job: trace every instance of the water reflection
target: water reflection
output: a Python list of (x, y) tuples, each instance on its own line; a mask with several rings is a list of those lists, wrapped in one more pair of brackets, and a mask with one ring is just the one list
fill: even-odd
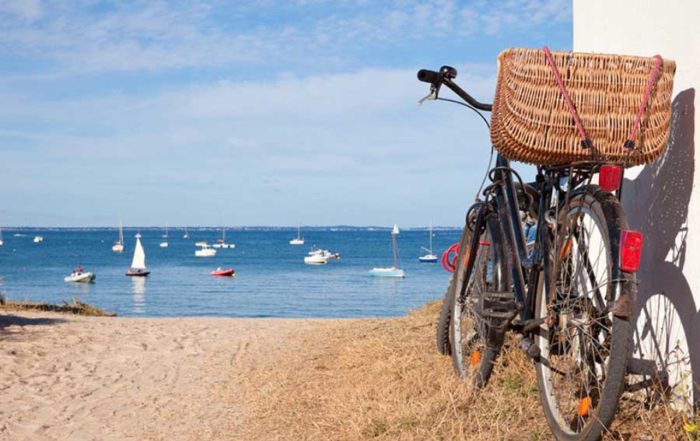
[(90, 293), (91, 289), (92, 289), (93, 283), (70, 283), (72, 289), (74, 294), (81, 295)]
[(131, 277), (132, 287), (132, 297), (133, 301), (132, 314), (145, 314), (145, 301), (146, 279), (145, 277)]

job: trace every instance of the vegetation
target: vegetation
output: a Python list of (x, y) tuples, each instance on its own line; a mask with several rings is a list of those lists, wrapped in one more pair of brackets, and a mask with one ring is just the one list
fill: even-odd
[[(251, 374), (242, 391), (253, 407), (244, 430), (249, 439), (335, 440), (550, 440), (551, 436), (542, 412), (537, 384), (531, 362), (511, 343), (499, 361), (489, 386), (483, 391), (470, 390), (454, 376), (450, 359), (437, 353), (434, 342), (435, 323), (439, 308), (437, 301), (411, 313), (407, 317), (394, 319), (339, 320), (322, 323), (290, 343), (289, 355)], [(637, 396), (625, 395), (613, 426), (605, 440), (695, 440), (697, 427), (663, 404), (649, 410)]]
[(105, 311), (95, 306), (84, 303), (75, 297), (72, 298), (70, 303), (65, 301), (59, 305), (49, 304), (37, 302), (21, 301), (7, 301), (4, 297), (0, 295), (0, 311), (47, 311), (52, 312), (67, 313), (86, 316), (108, 316), (113, 317), (117, 314)]

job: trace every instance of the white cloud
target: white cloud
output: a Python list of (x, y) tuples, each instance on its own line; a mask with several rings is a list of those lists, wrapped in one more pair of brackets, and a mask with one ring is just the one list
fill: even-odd
[(46, 14), (38, 0), (4, 2), (5, 9), (33, 21), (17, 20), (0, 14), (0, 47), (12, 56), (35, 57), (57, 63), (56, 69), (69, 74), (87, 74), (105, 72), (157, 71), (171, 69), (257, 65), (263, 65), (270, 60), (293, 63), (307, 63), (313, 59), (325, 59), (327, 63), (347, 57), (342, 49), (350, 44), (393, 44), (481, 34), (495, 35), (507, 29), (538, 29), (549, 24), (569, 20), (571, 13), (570, 2), (559, 0), (541, 0), (493, 2), (474, 2), (464, 6), (452, 0), (399, 0), (379, 3), (351, 1), (325, 4), (321, 12), (293, 24), (264, 20), (257, 15), (262, 8), (273, 10), (283, 8), (299, 20), (310, 6), (303, 3), (297, 5), (267, 1), (263, 7), (252, 3), (212, 3), (203, 0), (192, 2), (154, 2), (116, 3), (111, 8), (83, 7), (78, 3), (53, 3)]
[[(34, 124), (30, 130), (0, 131), (0, 149), (3, 153), (0, 194), (7, 207), (18, 206), (70, 216), (64, 212), (70, 198), (99, 194), (90, 210), (100, 213), (118, 210), (127, 202), (143, 216), (138, 222), (155, 223), (173, 208), (171, 197), (174, 191), (192, 205), (192, 212), (219, 204), (217, 188), (237, 189), (249, 194), (235, 196), (239, 207), (259, 207), (253, 195), (285, 208), (294, 194), (325, 222), (342, 222), (330, 219), (326, 208), (337, 204), (339, 191), (356, 207), (375, 207), (356, 217), (355, 223), (377, 222), (395, 208), (375, 203), (392, 197), (393, 189), (385, 185), (387, 178), (403, 188), (420, 174), (439, 180), (441, 174), (458, 186), (447, 190), (434, 187), (419, 190), (409, 197), (446, 200), (460, 194), (459, 188), (474, 187), (488, 152), (488, 132), (476, 118), (456, 107), (433, 102), (418, 108), (415, 101), (428, 90), (426, 85), (417, 81), (413, 70), (371, 70), (349, 73), (242, 83), (216, 82), (139, 96), (119, 94), (98, 98), (34, 101), (14, 95), (0, 97), (6, 105), (0, 110), (0, 125), (9, 118)], [(493, 90), (493, 69), (478, 65), (460, 67), (460, 78), (478, 98), (488, 100)], [(253, 209), (257, 217), (245, 218), (246, 209), (238, 215), (241, 223), (275, 223), (269, 209)], [(444, 219), (458, 219), (464, 207), (461, 198), (453, 201), (455, 212), (446, 213)], [(125, 195), (140, 194), (147, 203), (125, 199)], [(313, 189), (313, 195), (299, 196), (308, 185)], [(35, 200), (43, 200), (44, 207), (31, 207)], [(372, 194), (352, 194), (372, 188)], [(170, 212), (173, 220), (185, 214)], [(191, 219), (195, 223), (207, 223), (201, 219)]]

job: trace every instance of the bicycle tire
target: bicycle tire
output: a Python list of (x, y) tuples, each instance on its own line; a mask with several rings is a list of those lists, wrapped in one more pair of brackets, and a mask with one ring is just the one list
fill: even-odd
[[(542, 354), (536, 369), (541, 401), (548, 424), (556, 439), (568, 441), (594, 441), (599, 439), (612, 422), (624, 386), (628, 360), (632, 349), (632, 325), (629, 319), (613, 315), (609, 307), (615, 300), (616, 293), (622, 292), (620, 284), (629, 284), (625, 289), (633, 298), (637, 288), (634, 276), (612, 278), (618, 271), (617, 245), (622, 230), (629, 227), (622, 207), (615, 196), (594, 186), (589, 186), (570, 198), (569, 202), (561, 208), (557, 226), (560, 237), (549, 241), (555, 244), (549, 257), (549, 281), (541, 280), (535, 301), (535, 317), (544, 317), (550, 310), (559, 311), (557, 317), (539, 329), (535, 337)], [(591, 262), (590, 244), (604, 246), (606, 268), (600, 268), (603, 251), (598, 251), (595, 263)], [(572, 365), (574, 374), (569, 375), (559, 367)], [(591, 217), (591, 231), (586, 231), (585, 216)], [(557, 392), (557, 383), (571, 381), (571, 385), (562, 385), (561, 394)], [(576, 233), (577, 227), (571, 227), (578, 217), (583, 227)], [(551, 294), (555, 301), (548, 302), (546, 293)], [(582, 256), (579, 261), (572, 257), (573, 254)], [(585, 317), (589, 317), (588, 325), (583, 325)], [(560, 263), (552, 264), (556, 255)], [(590, 283), (589, 291), (585, 281), (586, 277)], [(609, 278), (603, 283), (602, 274)], [(562, 271), (568, 272), (560, 278)], [(567, 355), (571, 360), (565, 363)]]
[[(447, 290), (444, 296), (437, 324), (436, 335), (436, 343), (438, 352), (444, 355), (451, 355), (450, 331), (451, 315), (454, 290), (454, 284), (456, 279), (453, 272), (450, 278), (450, 282)], [(465, 225), (460, 240), (460, 250), (470, 245), (472, 234), (468, 225)]]
[[(504, 268), (504, 256), (500, 241), (492, 240), (493, 234), (491, 230), (500, 227), (496, 221), (489, 221), (481, 237), (486, 239), (491, 245), (480, 245), (476, 255), (471, 257), (476, 259), (471, 274), (466, 274), (467, 260), (472, 254), (468, 245), (460, 247), (453, 279), (448, 297), (451, 301), (451, 317), (449, 329), (450, 343), (453, 366), (457, 375), (477, 389), (485, 387), (490, 379), (496, 359), (500, 352), (502, 343), (487, 342), (483, 322), (469, 305), (478, 304), (481, 294), (487, 290), (474, 285), (484, 273), (488, 273), (488, 267), (483, 265), (493, 261), (492, 273), (501, 275), (508, 278), (510, 273)], [(466, 295), (465, 303), (460, 303), (458, 294), (465, 283)], [(462, 334), (465, 330), (474, 334), (465, 345)], [(486, 249), (490, 257), (486, 260), (481, 260), (482, 253)], [(475, 335), (479, 341), (470, 341)], [(510, 286), (510, 282), (504, 282), (505, 286)], [(495, 285), (499, 282), (493, 282), (488, 285)], [(473, 316), (468, 318), (464, 314)]]

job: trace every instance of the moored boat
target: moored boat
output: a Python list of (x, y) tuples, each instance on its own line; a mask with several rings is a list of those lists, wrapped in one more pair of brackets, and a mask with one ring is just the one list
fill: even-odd
[(391, 232), (392, 240), (393, 266), (389, 268), (378, 268), (376, 267), (370, 270), (370, 275), (375, 277), (398, 278), (405, 278), (405, 272), (399, 268), (398, 260), (398, 256), (397, 237), (399, 233), (399, 227), (395, 224)]
[(235, 277), (235, 271), (231, 268), (224, 268), (218, 267), (217, 269), (211, 272), (212, 277), (213, 276), (228, 277)]
[(217, 250), (212, 248), (206, 244), (202, 246), (201, 245), (201, 249), (195, 250), (195, 256), (198, 257), (212, 257), (216, 256), (217, 252)]
[(38, 244), (39, 243), (43, 242), (44, 240), (43, 236), (38, 235), (33, 238), (33, 242)]
[(116, 253), (122, 253), (124, 250), (124, 241), (122, 223), (120, 218), (119, 227), (119, 233), (118, 240), (114, 243), (112, 247), (112, 251)]
[(300, 232), (300, 225), (298, 225), (297, 232), (297, 237), (289, 241), (289, 244), (292, 245), (304, 245), (304, 239), (301, 237)]
[(161, 236), (165, 239), (158, 245), (162, 248), (166, 248), (169, 246), (168, 239), (168, 227), (166, 224), (165, 228), (165, 232), (163, 236)]
[(433, 263), (437, 262), (438, 258), (433, 252), (432, 247), (433, 232), (432, 227), (432, 222), (429, 228), (429, 248), (422, 247), (420, 248), (428, 253), (422, 256), (419, 256), (419, 261), (423, 263)]
[(324, 265), (328, 263), (328, 259), (321, 254), (311, 254), (313, 255), (305, 256), (304, 259), (304, 263), (308, 265)]

